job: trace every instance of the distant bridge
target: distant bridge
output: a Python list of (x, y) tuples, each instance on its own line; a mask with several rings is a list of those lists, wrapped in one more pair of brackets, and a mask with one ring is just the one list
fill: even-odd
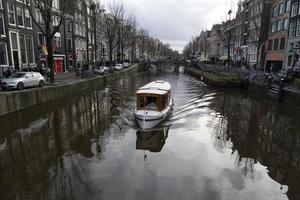
[(158, 70), (162, 70), (167, 68), (174, 67), (173, 71), (179, 73), (179, 70), (181, 66), (186, 66), (187, 63), (174, 60), (167, 60), (163, 61), (149, 62), (147, 62), (144, 63), (145, 65), (148, 69), (155, 66)]

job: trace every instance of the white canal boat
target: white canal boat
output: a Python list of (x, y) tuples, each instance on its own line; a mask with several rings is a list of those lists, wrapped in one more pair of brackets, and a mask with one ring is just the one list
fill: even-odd
[(162, 81), (154, 81), (142, 87), (136, 92), (137, 98), (137, 102), (135, 114), (136, 121), (140, 128), (145, 129), (150, 129), (156, 126), (162, 122), (171, 112), (173, 108), (173, 100), (171, 97), (171, 86), (168, 82)]

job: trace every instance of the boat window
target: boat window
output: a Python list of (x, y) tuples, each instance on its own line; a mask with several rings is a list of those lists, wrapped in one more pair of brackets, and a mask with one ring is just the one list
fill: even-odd
[(147, 96), (140, 96), (140, 109), (143, 110), (158, 110), (157, 101), (157, 97)]

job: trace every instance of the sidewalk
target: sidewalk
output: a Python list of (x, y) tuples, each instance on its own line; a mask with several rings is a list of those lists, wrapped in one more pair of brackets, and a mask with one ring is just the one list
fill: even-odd
[(45, 85), (50, 85), (48, 86), (55, 85), (59, 85), (68, 83), (75, 82), (79, 80), (83, 80), (82, 79), (81, 77), (77, 77), (75, 76), (75, 72), (71, 71), (70, 72), (66, 72), (58, 74), (55, 75), (55, 83), (46, 82)]

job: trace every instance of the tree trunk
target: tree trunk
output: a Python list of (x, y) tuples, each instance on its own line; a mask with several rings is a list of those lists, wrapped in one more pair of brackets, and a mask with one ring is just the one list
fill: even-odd
[(257, 52), (256, 57), (256, 68), (259, 69), (260, 69), (260, 64), (259, 60), (260, 56), (260, 46), (262, 45), (258, 45), (257, 47), (257, 51), (256, 54)]
[(109, 45), (109, 53), (110, 67), (114, 66), (113, 65), (112, 63), (113, 57), (113, 51), (112, 53), (113, 50), (111, 42)]
[(55, 82), (54, 65), (53, 51), (52, 46), (52, 38), (49, 33), (48, 35), (47, 33), (46, 38), (46, 43), (48, 54), (47, 59), (47, 63), (50, 70), (50, 82), (53, 83)]

